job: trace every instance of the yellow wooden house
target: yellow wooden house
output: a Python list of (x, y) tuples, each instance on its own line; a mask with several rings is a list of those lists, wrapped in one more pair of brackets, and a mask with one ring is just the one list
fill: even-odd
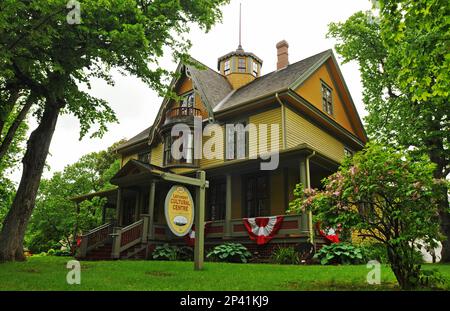
[[(332, 50), (327, 50), (297, 62), (289, 63), (287, 42), (283, 40), (276, 45), (278, 61), (276, 70), (261, 76), (262, 60), (254, 54), (244, 51), (241, 47), (217, 59), (217, 71), (193, 60), (191, 64), (178, 64), (178, 78), (170, 84), (180, 99), (164, 98), (154, 123), (116, 149), (121, 156), (121, 169), (111, 180), (117, 189), (75, 198), (76, 203), (97, 195), (107, 198), (106, 211), (113, 211), (114, 219), (104, 218), (104, 224), (83, 235), (80, 257), (103, 258), (115, 258), (146, 257), (155, 245), (166, 243), (184, 244), (183, 239), (175, 236), (168, 230), (164, 214), (164, 199), (172, 183), (161, 178), (167, 172), (183, 176), (194, 176), (199, 169), (205, 171), (209, 186), (206, 192), (206, 219), (209, 223), (206, 235), (206, 247), (229, 241), (239, 241), (254, 251), (268, 256), (275, 245), (291, 245), (314, 240), (314, 229), (309, 215), (285, 215), (281, 229), (267, 245), (257, 246), (249, 237), (241, 219), (251, 217), (284, 215), (293, 196), (293, 189), (299, 181), (306, 187), (320, 188), (322, 179), (336, 171), (344, 157), (363, 148), (367, 138), (361, 121)], [(195, 144), (207, 145), (211, 136), (188, 137), (184, 159), (175, 159), (170, 151), (175, 137), (170, 134), (173, 126), (181, 123), (191, 128), (198, 119), (202, 129), (212, 125), (223, 130), (222, 144), (214, 145), (215, 158), (193, 157)], [(240, 142), (245, 146), (239, 157), (233, 157), (236, 152), (228, 148), (226, 142), (239, 141), (233, 132), (226, 131), (226, 124), (276, 125), (278, 130), (274, 131), (270, 125), (267, 133), (248, 131)], [(278, 165), (273, 169), (261, 171), (261, 163), (268, 161), (261, 156), (272, 152), (278, 155)], [(267, 134), (268, 148), (260, 148), (262, 134)], [(271, 150), (274, 145), (278, 150)]]

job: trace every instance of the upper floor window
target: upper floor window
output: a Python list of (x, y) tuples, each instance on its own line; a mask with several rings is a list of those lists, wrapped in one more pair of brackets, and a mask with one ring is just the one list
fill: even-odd
[(322, 96), (323, 110), (328, 113), (328, 114), (333, 115), (333, 109), (332, 92), (331, 88), (323, 82), (322, 81), (321, 93), (322, 91)]
[(224, 73), (225, 75), (229, 74), (231, 70), (230, 65), (230, 60), (226, 60), (224, 64)]
[(228, 124), (226, 127), (226, 134), (225, 132), (226, 140), (226, 147), (225, 145), (226, 159), (229, 160), (238, 159), (242, 159), (246, 157), (248, 153), (248, 146), (247, 142), (248, 136), (248, 132), (246, 129), (247, 121), (241, 121), (235, 124)]
[(258, 74), (258, 64), (254, 61), (253, 60), (252, 67), (252, 72), (254, 76), (257, 76)]
[[(184, 138), (181, 132), (178, 136), (172, 136), (169, 131), (164, 138), (164, 165), (175, 165), (179, 164), (183, 165), (185, 164), (190, 165), (194, 165), (194, 144), (193, 133), (191, 133)], [(179, 138), (178, 144), (179, 148), (177, 148), (174, 144)], [(173, 153), (172, 148), (174, 148)]]
[(246, 72), (246, 59), (244, 58), (239, 58), (238, 61), (238, 72)]
[(144, 153), (139, 153), (138, 156), (138, 160), (145, 163), (149, 163), (150, 161), (150, 152), (142, 152)]

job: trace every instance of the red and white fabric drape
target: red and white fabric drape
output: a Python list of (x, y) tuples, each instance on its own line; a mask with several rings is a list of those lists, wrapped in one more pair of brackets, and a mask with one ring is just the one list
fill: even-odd
[[(188, 245), (193, 247), (195, 244), (195, 226), (194, 224), (189, 232), (185, 237), (186, 242)], [(212, 222), (205, 222), (205, 231), (204, 229), (205, 235), (208, 233), (209, 227), (211, 223)]]
[(320, 228), (320, 223), (317, 223), (317, 228), (319, 232), (319, 234), (323, 236), (327, 241), (328, 242), (332, 244), (333, 243), (340, 243), (339, 234), (341, 230), (341, 226), (339, 225), (338, 224), (337, 228), (332, 228), (328, 227), (323, 229)]
[(281, 227), (283, 220), (283, 216), (270, 216), (272, 217), (267, 217), (245, 218), (243, 220), (244, 224), (249, 234), (251, 240), (255, 240), (258, 245), (262, 245), (265, 244), (271, 240)]

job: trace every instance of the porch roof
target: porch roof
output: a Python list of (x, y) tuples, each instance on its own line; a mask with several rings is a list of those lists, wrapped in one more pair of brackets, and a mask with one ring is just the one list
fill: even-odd
[(77, 203), (83, 202), (82, 201), (91, 199), (95, 197), (105, 197), (109, 199), (109, 198), (116, 197), (117, 193), (117, 187), (114, 187), (114, 188), (106, 190), (99, 191), (87, 194), (76, 196), (68, 199), (74, 202)]

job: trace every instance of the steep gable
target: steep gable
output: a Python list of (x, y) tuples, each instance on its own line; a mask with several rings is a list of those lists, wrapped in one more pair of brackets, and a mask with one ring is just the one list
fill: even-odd
[(349, 112), (342, 98), (342, 90), (340, 90), (338, 85), (335, 83), (335, 79), (331, 74), (328, 68), (329, 67), (328, 62), (323, 64), (299, 86), (294, 91), (316, 107), (325, 113), (322, 101), (322, 93), (321, 91), (322, 83), (324, 83), (332, 90), (333, 112), (331, 116), (334, 120), (350, 132), (357, 135), (353, 125), (349, 117)]

